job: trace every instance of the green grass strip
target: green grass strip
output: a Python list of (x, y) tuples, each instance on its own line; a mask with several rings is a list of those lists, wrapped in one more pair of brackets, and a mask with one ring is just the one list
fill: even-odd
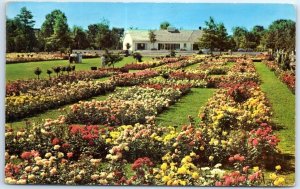
[[(19, 79), (32, 79), (36, 78), (36, 75), (34, 74), (34, 70), (36, 67), (40, 67), (42, 71), (40, 78), (48, 78), (46, 71), (51, 68), (57, 66), (65, 66), (69, 65), (69, 61), (67, 60), (54, 60), (52, 61), (44, 61), (34, 62), (22, 63), (6, 64), (6, 81), (11, 81)], [(91, 67), (101, 67), (101, 62), (100, 58), (91, 58), (87, 59), (83, 59), (81, 63), (72, 64), (76, 66), (76, 71), (81, 70), (91, 70)], [(115, 67), (122, 67), (127, 64), (129, 63), (136, 62), (136, 60), (131, 56), (129, 57), (124, 57), (123, 60), (119, 61), (120, 62), (115, 63)], [(143, 57), (142, 61), (147, 61), (152, 59), (149, 57)], [(56, 74), (52, 74), (53, 77)]]
[(280, 81), (275, 75), (274, 72), (270, 71), (265, 64), (259, 63), (255, 63), (255, 66), (262, 82), (261, 88), (265, 93), (271, 104), (273, 112), (272, 120), (277, 124), (284, 127), (275, 132), (280, 138), (281, 142), (279, 144), (279, 149), (281, 149), (283, 153), (288, 153), (294, 155), (295, 153), (295, 96), (287, 87), (287, 86)]
[(198, 116), (200, 107), (202, 107), (213, 94), (213, 93), (216, 89), (197, 88), (193, 88), (190, 93), (183, 97), (176, 103), (168, 108), (169, 109), (163, 112), (157, 117), (157, 121), (156, 123), (162, 126), (176, 126), (179, 131), (183, 125), (188, 123), (188, 117), (189, 115), (195, 118)]

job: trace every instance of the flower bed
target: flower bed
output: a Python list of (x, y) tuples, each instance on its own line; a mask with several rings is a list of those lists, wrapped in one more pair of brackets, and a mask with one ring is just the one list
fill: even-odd
[(157, 78), (152, 78), (144, 82), (146, 84), (152, 84), (169, 85), (188, 85), (192, 87), (196, 87), (203, 88), (207, 86), (207, 82), (204, 80), (198, 80), (180, 79), (165, 79), (161, 77), (155, 77)]
[(165, 88), (161, 90), (157, 90), (153, 88), (132, 87), (123, 91), (118, 91), (114, 94), (110, 95), (107, 100), (103, 101), (80, 102), (77, 104), (71, 106), (71, 111), (67, 115), (67, 122), (71, 123), (94, 124), (100, 124), (117, 125), (128, 124), (141, 123), (145, 122), (147, 116), (151, 116), (156, 115), (163, 110), (168, 107), (178, 99), (182, 94), (181, 90), (170, 88)]
[(205, 154), (205, 157), (214, 156), (217, 160), (219, 162), (227, 161), (228, 157), (238, 153), (245, 156), (245, 162), (257, 165), (262, 164), (266, 166), (273, 163), (275, 156), (278, 152), (276, 147), (279, 141), (279, 140), (272, 132), (272, 128), (269, 123), (271, 114), (267, 99), (264, 94), (257, 85), (258, 84), (246, 82), (246, 83), (233, 84), (225, 89), (221, 89), (210, 99), (208, 103), (201, 112), (200, 116), (204, 124), (202, 127), (208, 129), (206, 137), (208, 150), (206, 150), (212, 154)]
[(41, 90), (33, 91), (28, 91), (28, 93), (22, 94), (18, 96), (12, 96), (6, 97), (5, 101), (6, 107), (6, 121), (14, 121), (21, 118), (39, 113), (46, 110), (64, 105), (81, 100), (85, 99), (112, 91), (115, 89), (114, 83), (110, 82), (88, 81), (80, 81), (76, 83), (74, 82), (72, 83), (68, 82), (64, 84), (60, 84), (52, 87), (45, 88)]
[[(259, 81), (252, 62), (239, 59), (226, 76), (216, 76), (210, 75), (204, 78), (193, 79), (197, 73), (174, 72), (167, 75), (169, 79), (161, 77), (152, 78), (159, 74), (154, 70), (145, 70), (140, 72), (121, 74), (113, 77), (111, 82), (106, 82), (107, 86), (99, 87), (98, 82), (67, 83), (57, 88), (46, 88), (37, 93), (33, 91), (28, 93), (37, 99), (31, 100), (12, 100), (19, 97), (12, 96), (8, 107), (17, 107), (26, 112), (28, 107), (40, 104), (45, 105), (54, 103), (56, 97), (68, 99), (77, 94), (86, 95), (108, 88), (114, 89), (114, 81), (119, 85), (140, 85), (119, 90), (103, 101), (80, 102), (73, 105), (66, 115), (53, 120), (48, 119), (43, 123), (29, 123), (26, 130), (14, 131), (10, 128), (6, 128), (5, 137), (6, 142), (5, 165), (5, 182), (11, 184), (56, 184), (79, 185), (162, 185), (175, 186), (179, 185), (208, 186), (281, 186), (286, 184), (284, 177), (280, 176), (282, 161), (278, 155), (278, 137), (274, 135), (270, 118), (272, 114), (268, 100), (258, 85)], [(197, 86), (201, 87), (214, 86), (219, 88), (205, 106), (201, 108), (198, 118), (189, 118), (190, 123), (178, 130), (171, 126), (167, 127), (161, 127), (155, 124), (155, 116), (175, 102), (183, 95), (189, 92), (191, 86)], [(268, 175), (270, 179), (266, 181), (266, 169), (274, 172)], [(42, 93), (45, 102), (38, 102)], [(217, 63), (224, 64), (220, 58)], [(78, 123), (86, 125), (75, 125)], [(131, 167), (130, 172), (127, 165)]]
[(111, 79), (111, 81), (115, 82), (117, 86), (131, 86), (139, 84), (143, 82), (149, 78), (157, 76), (159, 74), (155, 71), (151, 70), (145, 70), (141, 71), (132, 73), (125, 73), (114, 76)]
[[(69, 127), (64, 124), (64, 118), (60, 116), (59, 120), (47, 120), (44, 125), (37, 125), (29, 130), (14, 132), (8, 129), (5, 134), (6, 140), (6, 149), (5, 182), (9, 184), (56, 184), (79, 185), (163, 185), (226, 186), (252, 186), (269, 185), (279, 186), (285, 183), (284, 178), (279, 175), (281, 167), (276, 165), (276, 171), (270, 175), (271, 181), (264, 182), (264, 170), (247, 162), (245, 156), (240, 154), (229, 156), (227, 160), (232, 166), (230, 171), (225, 171), (220, 163), (215, 164), (216, 158), (215, 154), (205, 158), (205, 153), (210, 153), (206, 143), (206, 131), (198, 127), (191, 126), (185, 126), (178, 132), (172, 127), (157, 127), (153, 122), (153, 118), (149, 118), (147, 124), (136, 124), (132, 126), (125, 125), (115, 128), (104, 128), (94, 125), (85, 126), (71, 125)], [(131, 164), (131, 176), (127, 176), (125, 166)], [(251, 134), (265, 135), (266, 131), (252, 132)]]
[(112, 72), (97, 70), (95, 71), (77, 71), (68, 75), (61, 75), (57, 77), (53, 77), (49, 79), (43, 79), (19, 80), (11, 82), (6, 83), (6, 96), (16, 95), (20, 95), (21, 93), (25, 93), (29, 91), (38, 91), (45, 88), (55, 86), (62, 84), (65, 84), (71, 82), (77, 82), (83, 80), (88, 81), (86, 80), (97, 79), (104, 77), (110, 76), (114, 74), (119, 72)]
[(66, 54), (56, 53), (45, 53), (41, 52), (43, 53), (6, 53), (6, 63), (20, 63), (29, 62), (44, 61), (55, 60), (59, 60), (68, 59), (68, 57)]

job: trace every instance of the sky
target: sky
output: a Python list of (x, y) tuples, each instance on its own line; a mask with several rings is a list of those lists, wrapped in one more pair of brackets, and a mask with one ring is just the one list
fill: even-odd
[(211, 15), (217, 23), (223, 22), (229, 34), (232, 34), (232, 28), (236, 26), (241, 26), (251, 30), (254, 25), (261, 25), (267, 28), (272, 22), (278, 19), (290, 19), (296, 21), (296, 10), (294, 6), (290, 4), (235, 4), (221, 3), (217, 4), (201, 3), (112, 3), (90, 2), (65, 2), (61, 3), (57, 2), (9, 2), (6, 7), (6, 14), (7, 18), (13, 18), (19, 13), (21, 8), (25, 6), (32, 12), (35, 22), (35, 28), (40, 28), (45, 19), (45, 16), (55, 9), (59, 9), (66, 14), (68, 21), (70, 27), (77, 25), (87, 29), (88, 25), (98, 23), (104, 19), (108, 19), (111, 27), (121, 27), (127, 29), (130, 27), (141, 29), (158, 29), (161, 22), (166, 21), (170, 22), (173, 27), (184, 29), (197, 29), (205, 26), (205, 22)]

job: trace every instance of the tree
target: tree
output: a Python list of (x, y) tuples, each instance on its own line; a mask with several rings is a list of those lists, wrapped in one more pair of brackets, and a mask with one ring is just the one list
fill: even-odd
[(113, 54), (108, 51), (108, 49), (105, 49), (105, 53), (104, 55), (106, 59), (106, 63), (109, 65), (107, 66), (111, 66), (112, 65), (114, 69), (114, 64), (117, 62), (122, 60), (124, 58), (118, 54)]
[(227, 49), (235, 50), (236, 48), (236, 46), (233, 36), (228, 36), (228, 37)]
[(45, 39), (44, 50), (51, 51), (59, 50), (61, 51), (65, 51), (65, 49), (71, 46), (71, 35), (69, 27), (67, 23), (67, 18), (64, 13), (59, 10), (55, 10), (50, 13), (50, 14), (46, 15), (46, 19), (42, 25), (41, 30), (41, 35), (40, 37)]
[(87, 35), (90, 46), (94, 49), (98, 49), (100, 48), (98, 43), (96, 41), (96, 37), (99, 31), (98, 26), (97, 24), (92, 24), (88, 26), (88, 28)]
[(34, 46), (36, 43), (36, 37), (33, 29), (35, 21), (33, 20), (33, 16), (31, 12), (25, 7), (22, 7), (20, 12), (21, 13), (16, 16), (16, 19), (18, 19), (20, 24), (20, 35), (23, 35), (25, 38), (25, 45), (24, 43), (25, 49), (23, 49), (27, 52), (33, 50)]
[(51, 75), (53, 72), (49, 69), (47, 69), (47, 74), (49, 75), (49, 79), (51, 79)]
[(12, 52), (16, 51), (16, 47), (17, 47), (15, 42), (15, 38), (17, 35), (17, 31), (19, 23), (18, 25), (17, 21), (19, 21), (15, 19), (11, 19), (7, 18), (6, 23), (6, 51), (8, 52)]
[(220, 49), (220, 53), (221, 55), (221, 50), (224, 50), (228, 48), (228, 34), (226, 29), (223, 23), (221, 23), (217, 25), (217, 37), (218, 35), (217, 40), (218, 40), (217, 43), (217, 48)]
[(160, 29), (163, 30), (167, 30), (167, 29), (171, 24), (167, 21), (165, 21), (160, 24)]
[(142, 62), (142, 57), (143, 57), (139, 52), (135, 52), (134, 54), (133, 52), (133, 58), (137, 60), (138, 62)]
[(157, 40), (156, 39), (156, 35), (153, 30), (149, 30), (149, 34), (147, 35), (149, 35), (149, 39), (153, 46), (154, 49), (154, 44)]
[(233, 38), (236, 44), (236, 48), (238, 49), (239, 48), (247, 48), (247, 37), (246, 37), (248, 32), (246, 28), (242, 27), (234, 27), (233, 30)]
[(7, 39), (7, 51), (10, 52), (16, 51), (17, 52), (29, 52), (33, 50), (37, 42), (35, 34), (33, 27), (35, 22), (33, 19), (33, 15), (31, 13), (26, 7), (22, 7), (19, 14), (13, 19), (7, 19), (6, 23)]
[(210, 49), (211, 54), (215, 48), (223, 49), (225, 48), (228, 41), (228, 35), (223, 23), (221, 23), (217, 24), (211, 16), (208, 21), (205, 22), (206, 26), (206, 27), (203, 28), (203, 34), (201, 38), (199, 40), (199, 46), (203, 48), (207, 48)]
[(129, 43), (126, 43), (126, 49), (129, 50), (131, 46)]
[(42, 70), (38, 67), (34, 70), (34, 74), (37, 75), (37, 76), (39, 80), (39, 77), (42, 72)]
[(124, 34), (124, 28), (112, 28), (110, 31), (109, 25), (109, 21), (105, 19), (103, 19), (100, 23), (94, 24), (89, 25), (88, 28), (87, 34), (90, 45), (93, 49), (121, 49), (122, 45), (121, 40)]
[(78, 26), (74, 26), (72, 30), (72, 49), (85, 49), (89, 47), (89, 42), (87, 37), (87, 33), (83, 30), (84, 29)]
[(117, 49), (122, 49), (122, 39), (124, 35), (124, 28), (119, 28), (113, 27), (111, 33), (112, 31), (112, 36), (114, 44), (113, 45), (114, 48)]
[(296, 26), (295, 22), (291, 20), (280, 19), (275, 21), (269, 26), (266, 38), (267, 38), (267, 46), (268, 48), (277, 49), (284, 49), (290, 51), (295, 50), (295, 40), (296, 30)]
[(91, 45), (94, 49), (100, 49), (111, 48), (112, 44), (111, 32), (109, 29), (109, 21), (104, 19), (101, 22), (101, 23), (89, 25), (88, 28), (88, 38)]
[(257, 25), (252, 28), (252, 29), (248, 34), (248, 39), (250, 48), (256, 49), (259, 48), (260, 43), (261, 39), (264, 34), (265, 30), (263, 26)]

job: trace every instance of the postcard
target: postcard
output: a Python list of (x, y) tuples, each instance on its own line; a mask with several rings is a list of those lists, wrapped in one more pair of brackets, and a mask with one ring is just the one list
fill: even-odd
[(295, 48), (296, 22), (296, 10), (294, 4), (246, 3), (203, 3), (97, 2), (19, 2), (6, 3), (6, 65), (5, 120), (5, 183), (16, 185), (42, 185), (183, 186), (293, 186), (295, 182), (295, 109), (296, 52)]

